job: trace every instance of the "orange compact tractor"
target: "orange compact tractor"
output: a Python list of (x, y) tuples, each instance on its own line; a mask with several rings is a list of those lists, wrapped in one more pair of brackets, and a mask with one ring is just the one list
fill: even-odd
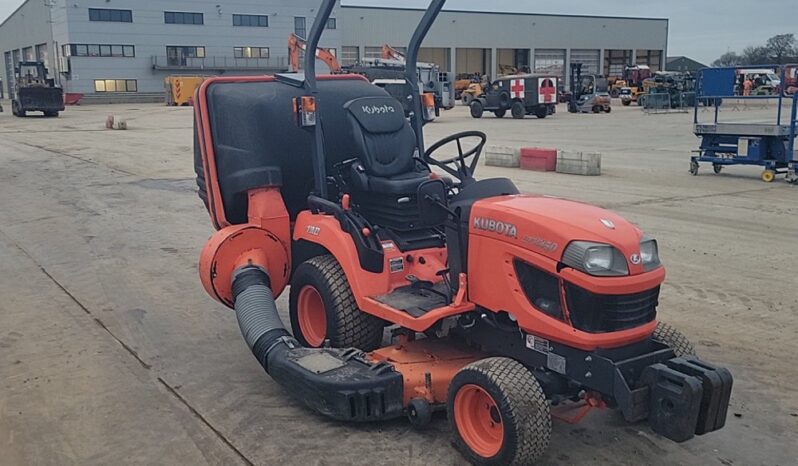
[[(629, 422), (646, 420), (654, 431), (678, 443), (723, 427), (733, 381), (728, 371), (696, 359), (692, 345), (679, 333), (656, 319), (659, 290), (665, 276), (655, 241), (618, 215), (596, 207), (546, 196), (521, 194), (508, 178), (476, 180), (474, 173), (487, 138), (480, 132), (459, 133), (425, 148), (416, 62), (420, 45), (445, 2), (433, 0), (408, 46), (407, 77), (414, 107), (409, 122), (399, 102), (358, 75), (315, 76), (315, 50), (336, 1), (323, 0), (309, 38), (304, 74), (212, 78), (204, 82), (196, 97), (196, 166), (199, 190), (217, 230), (201, 253), (200, 272), (204, 287), (213, 298), (234, 309), (245, 341), (270, 377), (313, 410), (341, 421), (378, 421), (406, 415), (414, 425), (425, 425), (437, 409), (447, 411), (456, 446), (471, 463), (489, 465), (530, 465), (548, 448), (553, 417), (576, 419), (593, 407), (617, 408)], [(281, 323), (274, 300), (288, 288), (292, 333)], [(383, 343), (386, 326), (391, 332), (390, 344)]]

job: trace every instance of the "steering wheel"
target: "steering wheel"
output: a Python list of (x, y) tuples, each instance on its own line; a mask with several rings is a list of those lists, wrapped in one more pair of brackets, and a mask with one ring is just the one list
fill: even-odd
[[(478, 131), (466, 131), (449, 136), (437, 142), (428, 148), (424, 155), (425, 161), (440, 168), (452, 176), (457, 178), (461, 183), (466, 181), (472, 179), (482, 152), (487, 141), (487, 137), (485, 133)], [(452, 143), (457, 143), (458, 155), (447, 159), (439, 160), (432, 157), (433, 153), (445, 146)], [(478, 138), (480, 141), (475, 147), (465, 152), (463, 151), (462, 140), (468, 138)], [(465, 163), (467, 158), (474, 157), (470, 164)], [(456, 165), (456, 169), (451, 167), (452, 164)]]

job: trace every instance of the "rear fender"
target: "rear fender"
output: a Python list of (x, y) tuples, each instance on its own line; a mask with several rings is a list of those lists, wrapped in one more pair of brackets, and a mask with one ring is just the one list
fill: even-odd
[(384, 261), (383, 271), (379, 273), (369, 272), (361, 267), (356, 247), (350, 234), (342, 230), (340, 223), (334, 216), (303, 211), (298, 215), (293, 232), (293, 240), (316, 244), (325, 249), (336, 258), (343, 270), (359, 308), (364, 311), (393, 322), (407, 325), (412, 328), (411, 317), (403, 312), (399, 315), (375, 303), (372, 298), (390, 293), (397, 288), (409, 285), (407, 276), (412, 275), (423, 281), (438, 282), (443, 279), (436, 273), (446, 268), (446, 248), (432, 248), (403, 253), (392, 241), (383, 241)]

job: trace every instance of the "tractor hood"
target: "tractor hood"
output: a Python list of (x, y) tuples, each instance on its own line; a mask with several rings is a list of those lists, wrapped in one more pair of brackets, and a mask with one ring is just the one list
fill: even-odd
[(640, 253), (640, 242), (643, 236), (642, 231), (619, 215), (601, 208), (572, 201), (544, 196), (528, 195), (515, 195), (484, 199), (473, 204), (469, 221), (469, 234), (495, 238), (512, 243), (557, 261), (561, 260), (565, 248), (573, 241), (588, 241), (613, 245), (627, 257)]

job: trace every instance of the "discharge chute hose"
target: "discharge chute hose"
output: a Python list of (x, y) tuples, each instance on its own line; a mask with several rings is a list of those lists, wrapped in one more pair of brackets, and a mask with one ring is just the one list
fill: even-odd
[(233, 277), (232, 290), (235, 312), (242, 335), (253, 354), (266, 371), (269, 372), (268, 363), (269, 354), (278, 348), (282, 350), (288, 349), (288, 344), (292, 342), (295, 347), (300, 345), (294, 341), (284, 326), (279, 316), (271, 287), (271, 281), (267, 272), (258, 266), (246, 266), (237, 270)]

